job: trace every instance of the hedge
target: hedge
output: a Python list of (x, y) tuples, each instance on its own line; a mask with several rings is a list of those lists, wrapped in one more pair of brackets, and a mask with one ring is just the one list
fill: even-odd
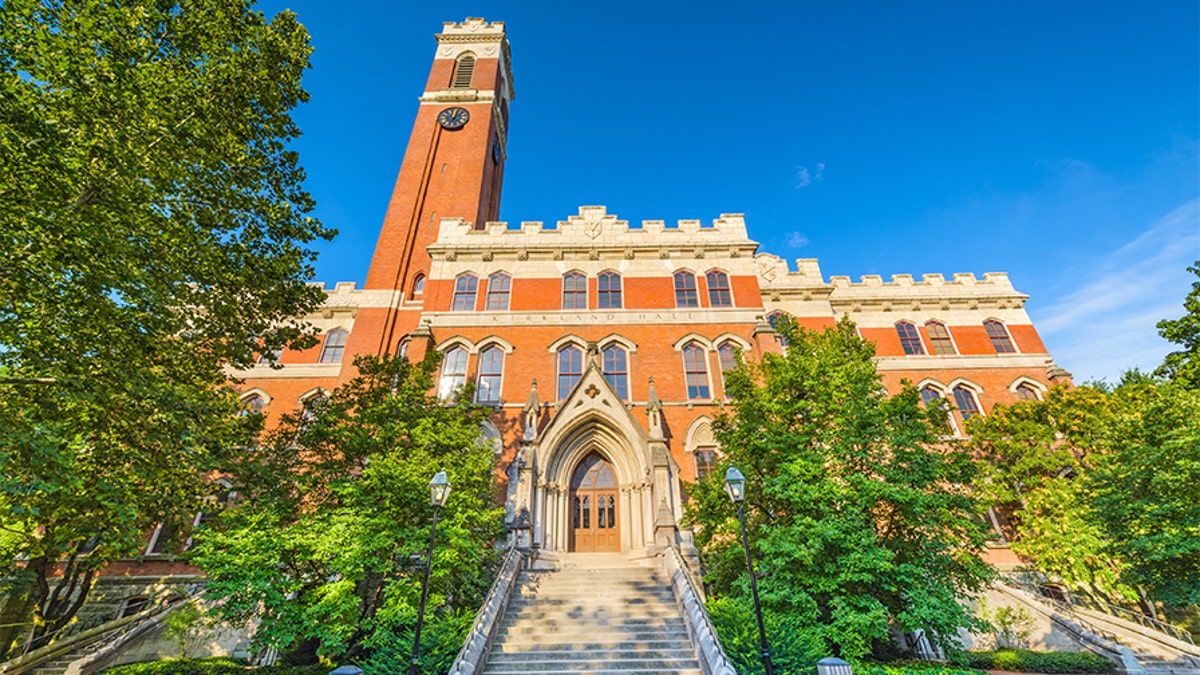
[(333, 669), (327, 666), (291, 666), (287, 665), (260, 667), (256, 668), (248, 666), (244, 660), (217, 657), (212, 658), (164, 660), (129, 664), (118, 666), (105, 670), (102, 675), (326, 675)]
[(952, 664), (923, 661), (895, 661), (886, 663), (865, 662), (857, 665), (853, 668), (854, 675), (985, 675), (975, 668)]
[(1086, 673), (1110, 673), (1115, 671), (1116, 665), (1106, 658), (1087, 652), (1039, 652), (1024, 650), (1005, 649), (992, 651), (969, 651), (955, 652), (947, 656), (951, 662), (961, 665), (981, 669), (1028, 673), (1059, 674)]

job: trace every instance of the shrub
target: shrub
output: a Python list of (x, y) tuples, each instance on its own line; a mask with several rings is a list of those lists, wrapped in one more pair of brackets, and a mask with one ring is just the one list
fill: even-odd
[(857, 675), (983, 675), (980, 671), (973, 668), (958, 665), (923, 661), (896, 661), (884, 664), (871, 662), (861, 663), (853, 668), (853, 672)]
[[(723, 648), (738, 672), (744, 675), (760, 675), (765, 672), (762, 664), (756, 620), (752, 604), (748, 599), (715, 598), (708, 601), (707, 608)], [(764, 618), (775, 672), (793, 675), (814, 675), (816, 661), (829, 654), (818, 634), (803, 627), (796, 618), (764, 611)]]
[(948, 655), (953, 663), (980, 669), (995, 670), (1030, 673), (1041, 673), (1054, 675), (1072, 673), (1110, 673), (1115, 671), (1115, 664), (1107, 659), (1088, 652), (1039, 652), (1026, 650), (1005, 649), (992, 651), (966, 651), (954, 652)]
[(135, 663), (118, 666), (103, 671), (103, 675), (327, 675), (331, 668), (324, 666), (276, 666), (252, 668), (244, 660), (221, 657), (211, 658), (166, 660)]

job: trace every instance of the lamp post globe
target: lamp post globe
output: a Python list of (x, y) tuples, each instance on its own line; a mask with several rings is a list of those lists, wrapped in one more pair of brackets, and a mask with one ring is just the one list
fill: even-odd
[(451, 490), (446, 472), (440, 470), (429, 483), (430, 493), (430, 502), (432, 507), (439, 508), (444, 506)]
[(739, 503), (745, 500), (745, 486), (746, 480), (743, 474), (735, 467), (730, 466), (725, 475), (725, 489), (731, 500), (735, 503)]

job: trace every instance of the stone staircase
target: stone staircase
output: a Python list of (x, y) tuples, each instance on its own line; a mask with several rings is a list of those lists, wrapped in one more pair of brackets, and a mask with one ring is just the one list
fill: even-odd
[(521, 573), (483, 672), (488, 675), (538, 673), (596, 673), (630, 675), (701, 675), (700, 664), (670, 586), (659, 568), (639, 566), (625, 554), (565, 554), (558, 570), (529, 569)]

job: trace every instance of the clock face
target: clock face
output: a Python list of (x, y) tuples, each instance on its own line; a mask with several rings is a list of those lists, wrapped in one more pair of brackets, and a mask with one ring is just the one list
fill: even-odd
[(494, 138), (492, 146), (492, 159), (494, 164), (499, 164), (501, 160), (501, 150), (499, 144), (498, 138)]
[(444, 109), (438, 116), (438, 121), (441, 126), (446, 129), (458, 129), (464, 126), (468, 122), (470, 115), (466, 109), (459, 107)]

